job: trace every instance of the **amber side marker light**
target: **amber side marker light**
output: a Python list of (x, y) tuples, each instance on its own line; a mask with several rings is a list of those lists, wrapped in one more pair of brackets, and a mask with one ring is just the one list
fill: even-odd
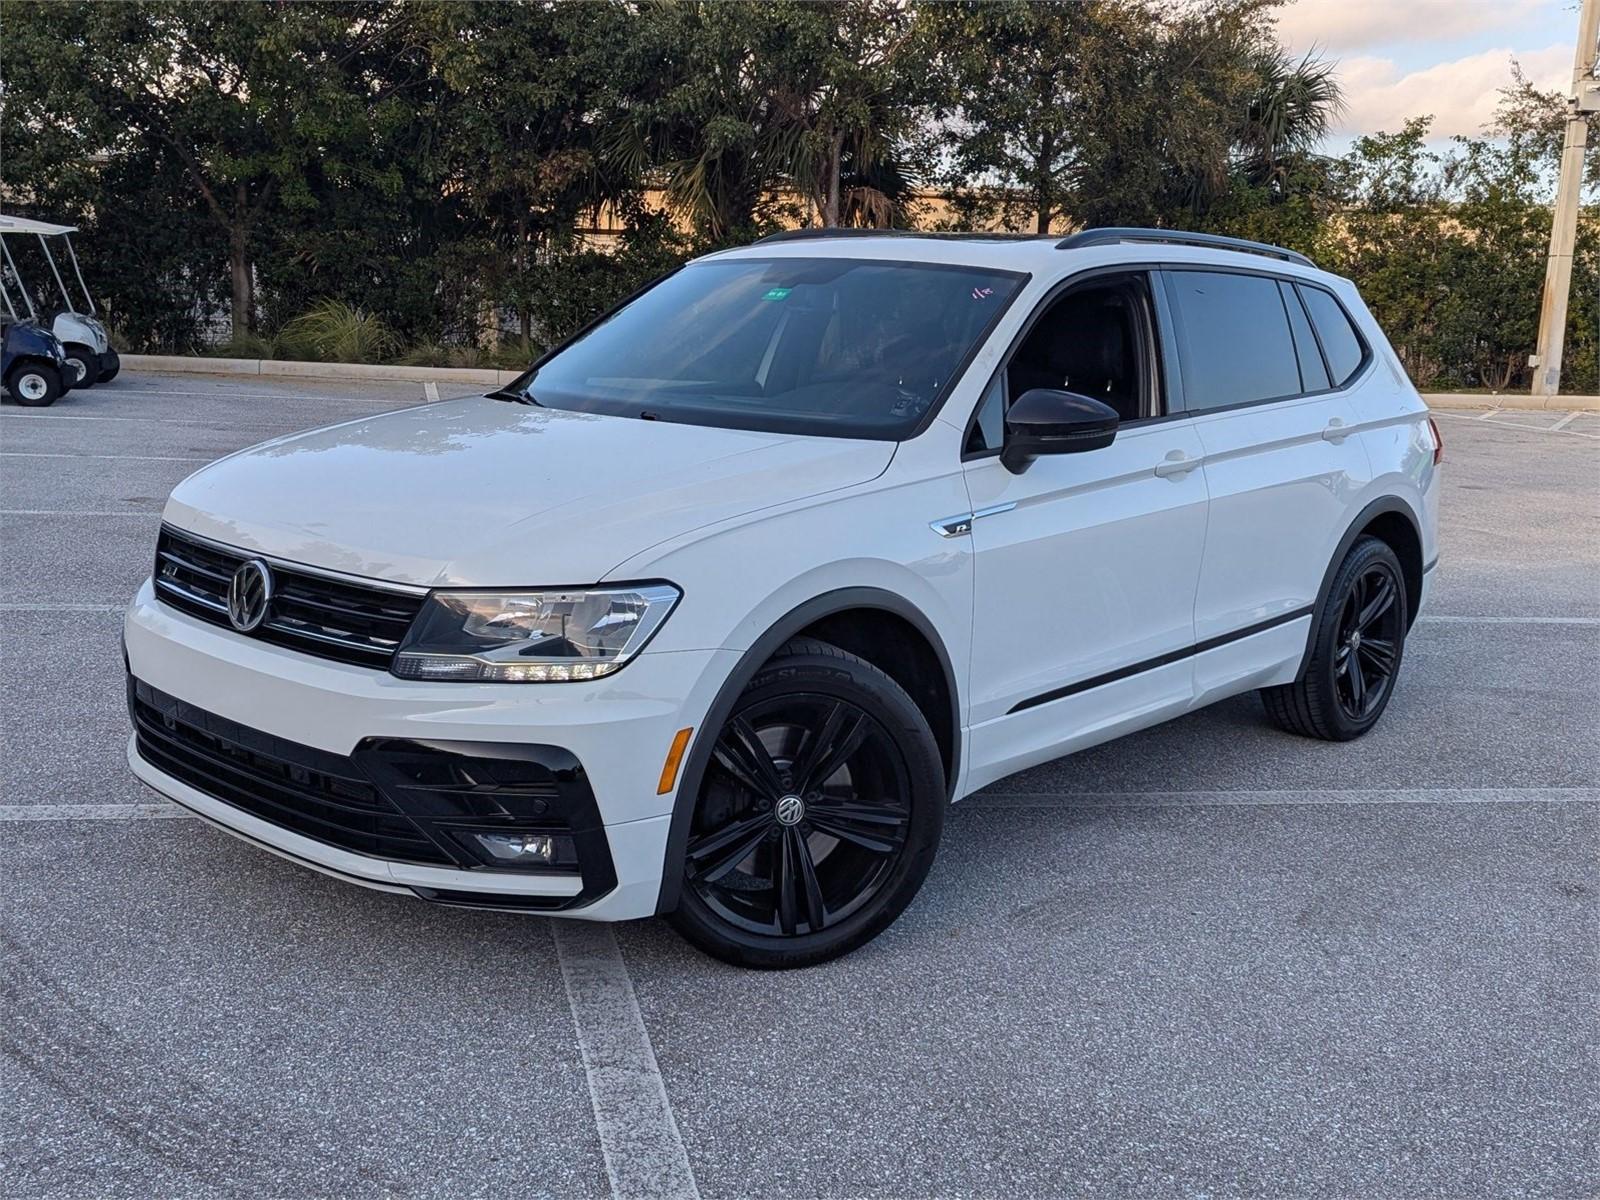
[(658, 795), (669, 794), (675, 786), (681, 763), (692, 733), (692, 727), (679, 730), (674, 737), (663, 765), (658, 786)]
[(1434, 465), (1438, 466), (1442, 461), (1444, 456), (1444, 445), (1441, 433), (1434, 418), (1430, 416), (1428, 422), (1434, 443), (1433, 460)]

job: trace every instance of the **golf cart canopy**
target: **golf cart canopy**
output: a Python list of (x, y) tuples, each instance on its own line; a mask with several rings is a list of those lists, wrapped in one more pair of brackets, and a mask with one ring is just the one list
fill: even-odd
[(61, 225), (24, 218), (0, 215), (0, 233), (35, 234), (42, 236), (53, 236), (70, 234), (78, 231), (78, 227)]

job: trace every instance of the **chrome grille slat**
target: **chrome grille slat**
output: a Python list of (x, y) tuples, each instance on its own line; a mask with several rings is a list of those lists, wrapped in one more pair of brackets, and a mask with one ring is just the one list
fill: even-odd
[[(247, 635), (318, 657), (384, 670), (426, 596), (328, 575), (313, 568), (298, 569), (294, 564), (268, 561), (275, 587), (266, 619)], [(200, 619), (232, 629), (227, 610), (227, 593), (234, 569), (256, 555), (221, 547), (164, 526), (158, 542), (154, 580), (158, 598)]]

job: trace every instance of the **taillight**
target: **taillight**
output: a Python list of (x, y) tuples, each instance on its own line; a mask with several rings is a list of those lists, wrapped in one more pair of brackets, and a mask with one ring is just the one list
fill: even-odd
[(1430, 416), (1428, 422), (1434, 445), (1433, 456), (1433, 462), (1436, 467), (1442, 462), (1444, 454), (1443, 440), (1435, 419)]

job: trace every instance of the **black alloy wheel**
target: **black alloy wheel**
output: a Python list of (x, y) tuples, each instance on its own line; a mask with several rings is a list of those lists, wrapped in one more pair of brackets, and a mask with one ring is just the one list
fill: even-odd
[(723, 960), (756, 967), (793, 967), (825, 961), (861, 945), (891, 923), (919, 889), (936, 850), (946, 800), (941, 759), (928, 724), (909, 696), (881, 670), (829, 644), (807, 639), (790, 642), (748, 685), (718, 734), (697, 798), (685, 851), (682, 899), (671, 921), (690, 941)]
[(1387, 564), (1378, 559), (1354, 579), (1339, 615), (1334, 647), (1335, 692), (1342, 710), (1351, 721), (1362, 722), (1384, 703), (1394, 680), (1402, 636), (1402, 583)]
[(1377, 538), (1365, 536), (1357, 540), (1337, 572), (1325, 602), (1317, 616), (1307, 668), (1299, 681), (1260, 690), (1269, 718), (1288, 731), (1325, 740), (1350, 740), (1363, 734), (1378, 721), (1394, 692), (1409, 626), (1408, 600), (1402, 569), (1393, 549)]

